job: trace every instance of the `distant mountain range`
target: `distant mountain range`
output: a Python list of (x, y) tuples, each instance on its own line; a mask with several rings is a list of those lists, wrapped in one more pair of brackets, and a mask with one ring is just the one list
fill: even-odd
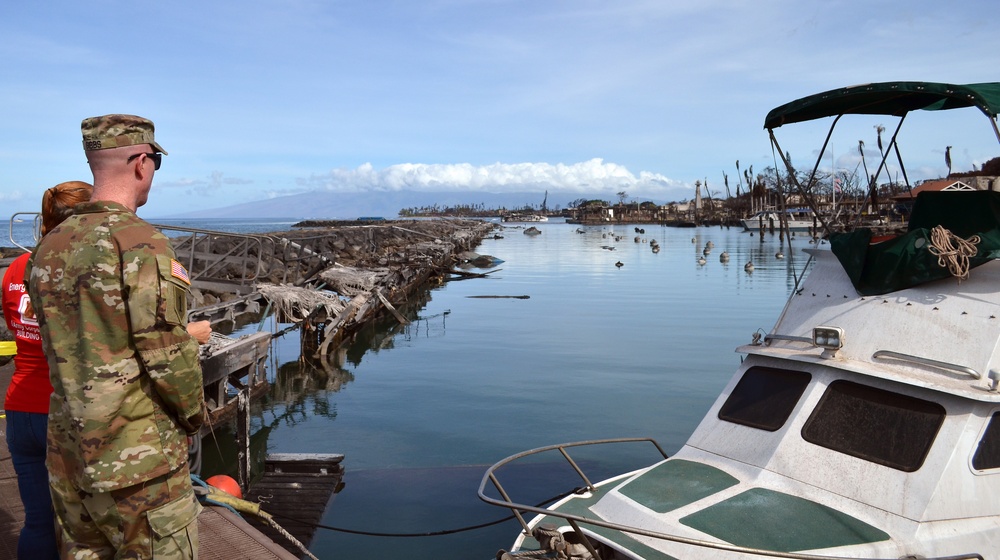
[[(482, 205), (486, 208), (521, 209), (527, 204), (539, 209), (546, 194), (535, 192), (517, 192), (501, 193), (452, 191), (448, 192), (400, 191), (358, 193), (341, 193), (325, 191), (310, 192), (250, 202), (220, 208), (193, 211), (162, 217), (167, 218), (269, 218), (300, 217), (304, 219), (352, 219), (362, 216), (380, 216), (395, 219), (401, 209), (437, 206), (443, 208), (459, 205)], [(581, 198), (599, 198), (594, 196), (577, 193), (549, 193), (547, 203), (548, 209), (565, 208), (572, 202)], [(612, 202), (618, 201), (612, 193), (603, 199)], [(636, 199), (630, 199), (628, 203), (635, 203)]]

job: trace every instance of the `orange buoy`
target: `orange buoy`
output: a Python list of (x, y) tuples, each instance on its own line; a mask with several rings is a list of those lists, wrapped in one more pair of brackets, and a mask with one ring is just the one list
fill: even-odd
[(207, 484), (236, 497), (242, 499), (242, 492), (240, 486), (232, 477), (225, 475), (214, 475), (204, 480)]

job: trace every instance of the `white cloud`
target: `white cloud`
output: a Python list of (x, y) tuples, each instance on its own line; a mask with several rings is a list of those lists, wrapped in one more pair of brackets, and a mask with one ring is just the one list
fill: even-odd
[(0, 192), (0, 201), (7, 202), (18, 202), (23, 201), (25, 197), (23, 193), (19, 190), (12, 190), (14, 191)]
[(585, 194), (603, 194), (625, 190), (632, 196), (661, 196), (677, 193), (688, 188), (685, 184), (656, 173), (640, 172), (638, 176), (621, 165), (595, 158), (590, 160), (571, 164), (529, 163), (496, 163), (487, 165), (403, 163), (379, 169), (367, 163), (353, 169), (341, 168), (335, 169), (326, 174), (314, 175), (298, 183), (304, 187), (339, 192), (399, 191), (405, 190), (430, 191), (496, 192), (513, 191), (541, 192), (547, 190)]

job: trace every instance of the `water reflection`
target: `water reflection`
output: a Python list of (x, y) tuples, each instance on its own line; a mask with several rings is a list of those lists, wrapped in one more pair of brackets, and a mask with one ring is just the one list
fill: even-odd
[[(353, 380), (353, 373), (343, 369), (331, 370), (317, 367), (304, 361), (282, 363), (273, 379), (269, 393), (264, 399), (252, 404), (249, 446), (251, 484), (262, 475), (265, 460), (269, 452), (269, 439), (273, 430), (279, 426), (290, 428), (306, 422), (311, 418), (326, 418), (333, 421), (337, 415), (336, 404), (327, 399), (313, 397), (324, 390), (339, 390), (343, 384)], [(237, 478), (239, 446), (235, 423), (231, 422), (217, 427), (212, 433), (204, 438), (202, 444), (202, 466), (201, 473), (203, 478), (216, 474), (227, 474)]]
[(359, 366), (366, 354), (403, 347), (412, 342), (415, 337), (444, 337), (448, 311), (423, 317), (420, 313), (432, 299), (432, 292), (425, 289), (420, 293), (412, 294), (409, 301), (401, 306), (397, 306), (397, 310), (409, 322), (402, 324), (391, 315), (364, 327), (355, 335), (354, 339), (331, 357), (332, 367), (341, 368), (348, 364), (355, 367)]
[[(251, 405), (251, 480), (255, 480), (263, 470), (263, 463), (270, 447), (268, 439), (276, 426), (291, 428), (321, 418), (333, 421), (337, 418), (337, 403), (325, 395), (339, 392), (355, 380), (355, 369), (360, 366), (365, 356), (410, 345), (418, 339), (443, 338), (446, 334), (448, 310), (427, 315), (420, 314), (431, 300), (433, 292), (430, 286), (411, 296), (410, 300), (396, 309), (408, 322), (403, 324), (391, 316), (372, 323), (359, 330), (347, 344), (326, 356), (295, 352), (295, 359), (279, 362), (290, 350), (297, 337), (293, 335), (275, 340), (271, 347), (270, 390), (265, 398)], [(237, 474), (237, 444), (234, 424), (226, 424), (216, 428), (215, 433), (206, 439), (202, 471), (205, 476), (213, 474)], [(278, 332), (289, 329), (290, 324), (274, 323), (274, 316), (268, 318), (271, 328)], [(259, 318), (245, 323), (245, 329), (255, 331), (261, 322)], [(238, 336), (245, 332), (238, 330), (233, 335)]]
[(308, 359), (304, 357), (297, 361), (284, 363), (279, 367), (274, 379), (269, 395), (271, 401), (276, 404), (280, 403), (289, 406), (302, 401), (307, 395), (322, 391), (338, 391), (346, 384), (354, 380), (353, 372), (342, 367), (346, 351), (341, 350), (323, 359)]
[[(211, 434), (203, 437), (201, 445), (202, 459), (200, 476), (204, 479), (217, 474), (226, 474), (238, 480), (238, 465), (237, 460), (239, 448), (232, 423), (217, 427)], [(269, 435), (277, 423), (273, 422), (253, 430), (249, 441), (250, 471), (250, 477), (251, 481), (257, 480), (263, 473), (264, 461), (268, 452), (267, 447)]]

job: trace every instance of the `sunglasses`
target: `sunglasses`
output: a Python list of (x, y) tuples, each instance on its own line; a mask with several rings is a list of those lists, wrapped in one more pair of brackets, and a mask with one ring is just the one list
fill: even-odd
[(159, 170), (162, 162), (162, 153), (138, 153), (127, 158), (127, 163), (133, 162), (132, 161), (142, 155), (144, 155), (151, 159), (154, 163), (154, 170)]

